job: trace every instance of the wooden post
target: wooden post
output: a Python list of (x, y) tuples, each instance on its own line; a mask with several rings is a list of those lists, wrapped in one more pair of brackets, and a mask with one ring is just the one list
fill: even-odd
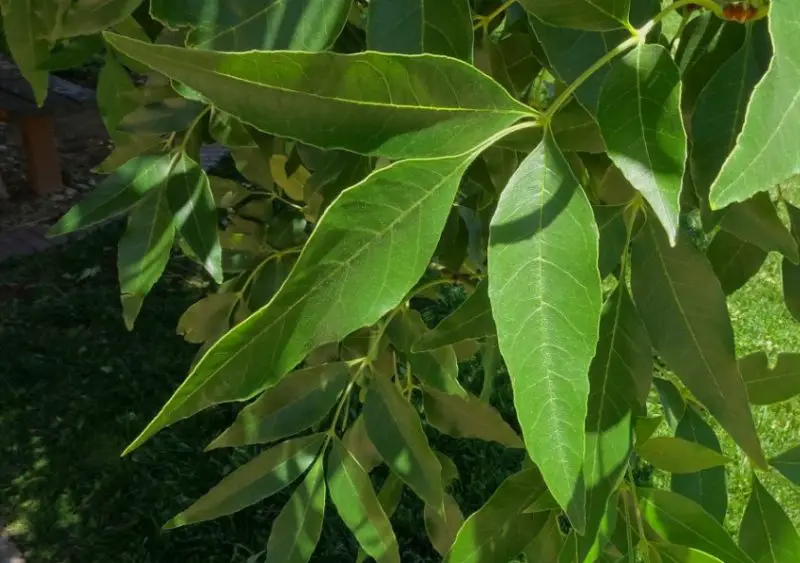
[(27, 161), (27, 176), (30, 187), (40, 196), (59, 191), (63, 188), (60, 161), (52, 116), (22, 116), (19, 122), (22, 136), (23, 146)]

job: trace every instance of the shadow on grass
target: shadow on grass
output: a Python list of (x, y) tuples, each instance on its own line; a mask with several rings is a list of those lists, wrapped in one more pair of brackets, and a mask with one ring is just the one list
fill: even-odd
[[(233, 516), (163, 533), (160, 526), (212, 488), (221, 478), (253, 456), (259, 448), (203, 452), (203, 447), (233, 420), (237, 407), (229, 405), (211, 409), (164, 431), (124, 460), (118, 454), (141, 430), (183, 379), (196, 350), (174, 333), (179, 315), (203, 293), (191, 284), (194, 267), (176, 258), (145, 303), (133, 334), (126, 331), (121, 318), (115, 262), (120, 228), (116, 224), (64, 248), (0, 266), (0, 519), (10, 528), (29, 563), (178, 562), (242, 562), (265, 549), (272, 523), (290, 496), (291, 488)], [(477, 441), (456, 440), (431, 433), (435, 447), (453, 458), (462, 473), (452, 492), (467, 516), (483, 503), (507, 475), (519, 467), (520, 453)], [(439, 562), (425, 535), (421, 503), (406, 491), (393, 521), (400, 545), (403, 562)], [(354, 540), (329, 504), (320, 543), (311, 561), (352, 562), (358, 549)], [(480, 382), (473, 364), (467, 368), (467, 378)], [(381, 480), (386, 469), (378, 469), (373, 479)]]

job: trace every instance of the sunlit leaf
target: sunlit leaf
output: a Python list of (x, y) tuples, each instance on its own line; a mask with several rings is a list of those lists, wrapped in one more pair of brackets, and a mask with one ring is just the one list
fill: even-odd
[(217, 339), (230, 328), (230, 319), (233, 309), (240, 298), (236, 293), (226, 292), (211, 294), (196, 302), (183, 313), (178, 322), (177, 333), (183, 336), (187, 342), (199, 344)]
[(693, 473), (728, 463), (730, 460), (718, 452), (694, 442), (675, 437), (659, 436), (650, 439), (638, 447), (638, 452), (641, 457), (655, 467), (671, 473)]
[(58, 34), (61, 38), (93, 34), (111, 27), (123, 21), (141, 4), (141, 0), (102, 0), (90, 2), (73, 2), (71, 9), (67, 10), (58, 29)]
[(785, 512), (754, 475), (752, 479), (752, 492), (743, 516), (739, 532), (739, 543), (742, 549), (755, 561), (759, 563), (792, 563), (798, 560), (800, 553), (800, 536)]
[(426, 531), (433, 547), (441, 555), (446, 555), (450, 549), (455, 539), (458, 532), (464, 521), (463, 515), (457, 503), (450, 494), (445, 494), (444, 499), (444, 509), (441, 514), (435, 509), (429, 505), (425, 506), (423, 517)]
[(572, 170), (550, 134), (546, 134), (543, 143), (525, 159), (502, 193), (491, 226), (489, 253), (489, 291), (501, 351), (508, 366), (514, 390), (514, 398), (527, 449), (542, 472), (549, 488), (562, 507), (570, 509), (574, 527), (583, 528), (583, 492), (577, 490), (582, 471), (585, 440), (584, 429), (589, 391), (588, 371), (595, 349), (601, 309), (600, 282), (597, 266), (598, 236), (591, 208)]
[[(395, 158), (454, 156), (472, 149), (489, 137), (523, 118), (533, 116), (530, 108), (517, 102), (499, 85), (466, 63), (434, 55), (412, 56), (369, 52), (352, 55), (274, 51), (239, 53), (212, 52), (149, 44), (106, 33), (106, 38), (115, 48), (200, 92), (216, 106), (263, 131), (316, 146)], [(352, 128), (353, 118), (360, 122), (359, 128)]]

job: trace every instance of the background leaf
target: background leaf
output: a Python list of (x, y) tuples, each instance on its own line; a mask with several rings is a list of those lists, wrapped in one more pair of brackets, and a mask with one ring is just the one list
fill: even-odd
[(598, 31), (617, 29), (625, 26), (628, 22), (629, 0), (578, 0), (574, 1), (558, 0), (520, 0), (521, 5), (539, 19), (548, 24), (553, 26)]
[(674, 474), (680, 474), (693, 473), (725, 464), (731, 460), (716, 451), (694, 442), (675, 437), (663, 436), (658, 436), (649, 439), (637, 449), (640, 456), (655, 467)]
[(749, 399), (752, 404), (766, 405), (788, 400), (795, 396), (800, 394), (800, 354), (792, 353), (780, 353), (774, 366), (770, 368), (766, 352), (756, 352), (739, 360), (739, 367), (747, 387)]
[(514, 399), (527, 449), (559, 504), (570, 511), (575, 528), (583, 528), (583, 491), (579, 490), (585, 441), (584, 428), (589, 390), (587, 373), (595, 348), (601, 308), (599, 275), (597, 270), (598, 236), (591, 208), (569, 165), (549, 132), (540, 146), (525, 159), (502, 192), (491, 226), (489, 253), (489, 290), (501, 351), (508, 367), (514, 390)]
[(724, 230), (719, 230), (714, 236), (706, 252), (707, 257), (716, 275), (725, 294), (729, 295), (744, 286), (761, 268), (767, 257), (767, 252), (751, 243), (747, 242)]
[(800, 445), (780, 454), (770, 460), (770, 465), (776, 469), (792, 482), (800, 487)]
[[(393, 159), (423, 157), (453, 156), (473, 149), (491, 136), (523, 118), (533, 116), (530, 108), (517, 102), (499, 85), (466, 63), (433, 55), (413, 56), (373, 53), (346, 55), (330, 53), (276, 52), (223, 53), (182, 49), (170, 46), (153, 45), (106, 33), (106, 40), (117, 49), (200, 92), (217, 107), (268, 133), (295, 139), (314, 146), (382, 156)], [(356, 132), (350, 125), (355, 118), (361, 125)]]
[(307, 470), (315, 460), (324, 442), (324, 434), (316, 434), (284, 442), (267, 450), (231, 473), (205, 495), (166, 524), (164, 528), (175, 528), (208, 520), (231, 514), (260, 501), (278, 492), (289, 485)]
[(427, 2), (423, 0), (372, 0), (369, 4), (369, 10), (367, 30), (367, 44), (369, 49), (386, 52), (416, 54), (421, 53), (435, 53), (471, 62), (473, 54), (473, 35), (470, 5), (469, 0), (439, 0), (435, 2)]

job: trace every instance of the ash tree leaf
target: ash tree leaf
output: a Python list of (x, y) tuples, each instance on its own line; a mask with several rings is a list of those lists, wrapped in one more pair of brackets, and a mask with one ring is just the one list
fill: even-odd
[(93, 34), (112, 27), (129, 17), (137, 7), (141, 4), (141, 0), (102, 0), (87, 2), (74, 2), (64, 15), (61, 24), (58, 28), (58, 34), (60, 38), (66, 38)]
[(175, 235), (175, 229), (164, 189), (157, 189), (149, 192), (130, 214), (125, 232), (119, 242), (117, 263), (124, 319), (127, 328), (131, 331), (144, 299), (161, 276), (169, 259)]
[(664, 417), (660, 416), (653, 416), (651, 417), (641, 417), (637, 418), (634, 428), (635, 443), (637, 446), (647, 441), (656, 431), (664, 420)]
[(464, 520), (463, 514), (459, 506), (453, 497), (449, 494), (445, 494), (444, 499), (444, 509), (441, 514), (433, 507), (426, 505), (423, 514), (425, 530), (434, 548), (440, 555), (445, 556), (450, 549)]
[(395, 348), (404, 355), (410, 364), (413, 375), (427, 387), (458, 396), (465, 396), (466, 392), (458, 381), (458, 361), (452, 346), (439, 346), (434, 349), (419, 352), (413, 351), (415, 343), (426, 333), (426, 326), (419, 312), (412, 309), (403, 309), (393, 317), (386, 331), (390, 341)]
[[(766, 21), (748, 27), (749, 31), (741, 47), (719, 66), (700, 92), (695, 103), (691, 119), (692, 139), (689, 156), (691, 176), (700, 199), (705, 205), (708, 200), (710, 187), (734, 146), (743, 124), (748, 103), (753, 89), (765, 71), (757, 54), (757, 41), (768, 41), (766, 34)], [(710, 19), (718, 20), (709, 14)]]
[(252, 444), (273, 442), (301, 432), (324, 419), (333, 407), (348, 381), (349, 371), (345, 362), (334, 362), (295, 371), (285, 377), (274, 387), (267, 390), (255, 401), (242, 410), (233, 424), (208, 446), (207, 450), (223, 447), (242, 446)]
[(776, 469), (788, 479), (795, 484), (800, 486), (800, 445), (784, 452), (770, 460), (770, 465)]
[(780, 505), (770, 494), (759, 481), (757, 477), (753, 474), (751, 494), (743, 516), (739, 532), (739, 545), (753, 560), (759, 563), (792, 563), (798, 560), (800, 553), (800, 536), (789, 518)]
[(215, 340), (224, 334), (230, 327), (230, 319), (232, 312), (239, 300), (238, 294), (229, 292), (211, 294), (191, 305), (178, 320), (177, 334), (182, 335), (187, 342), (199, 344)]
[(513, 31), (498, 41), (491, 41), (488, 46), (492, 77), (502, 85), (518, 99), (522, 98), (529, 89), (534, 79), (543, 66), (534, 52), (540, 49), (529, 33)]
[(649, 223), (634, 241), (632, 255), (632, 284), (634, 297), (654, 347), (667, 365), (720, 423), (745, 452), (758, 466), (765, 467), (766, 463), (750, 410), (745, 386), (736, 362), (733, 331), (723, 292), (707, 259), (685, 236), (678, 237), (676, 247), (671, 247), (661, 226)]
[(489, 252), (489, 291), (501, 352), (509, 369), (517, 414), (531, 459), (539, 466), (551, 492), (562, 507), (569, 510), (574, 527), (583, 528), (583, 492), (579, 490), (585, 447), (584, 425), (589, 391), (588, 371), (597, 344), (601, 307), (600, 279), (597, 267), (598, 251), (598, 234), (591, 207), (570, 166), (548, 131), (541, 145), (525, 159), (502, 192), (491, 224)]
[(342, 444), (350, 453), (359, 465), (368, 473), (382, 463), (380, 455), (367, 435), (363, 413), (352, 423), (342, 438)]
[(384, 461), (396, 476), (400, 478), (426, 503), (440, 509), (443, 503), (442, 467), (427, 441), (418, 413), (404, 397), (386, 374), (374, 373), (369, 386), (364, 407), (364, 419), (367, 435)]
[(49, 80), (47, 71), (40, 70), (41, 64), (48, 58), (50, 46), (48, 39), (50, 35), (50, 30), (44, 18), (44, 13), (56, 10), (41, 0), (5, 0), (3, 4), (2, 22), (3, 26), (3, 39), (9, 50), (14, 62), (23, 76), (31, 86), (37, 104), (41, 107), (44, 103), (48, 93)]
[(187, 45), (195, 48), (220, 51), (279, 50), (317, 51), (331, 47), (345, 25), (351, 4), (350, 0), (203, 0), (199, 2), (175, 2), (171, 0), (152, 0), (150, 10), (154, 18), (170, 27), (192, 27), (186, 39)]
[(408, 54), (429, 53), (444, 55), (470, 62), (473, 56), (473, 40), (474, 36), (469, 0), (440, 0), (433, 2), (422, 0), (372, 0), (369, 4), (367, 31), (367, 45), (369, 49), (377, 51)]
[(346, 448), (338, 440), (334, 438), (328, 461), (327, 478), (330, 496), (341, 518), (354, 535), (363, 550), (379, 563), (400, 563), (399, 548), (389, 520), (380, 504), (374, 491), (368, 475)]
[[(621, 29), (603, 32), (570, 29), (548, 25), (535, 17), (530, 17), (530, 24), (544, 51), (550, 67), (557, 79), (566, 84), (572, 83), (595, 62), (623, 41), (630, 37), (630, 32)], [(575, 93), (577, 100), (592, 114), (596, 113), (600, 90), (609, 67), (605, 66), (594, 73)], [(631, 7), (631, 23), (636, 26), (642, 25), (651, 19), (660, 9), (660, 3), (655, 0), (636, 0)]]
[(551, 125), (553, 133), (557, 142), (564, 152), (577, 152), (598, 154), (607, 152), (606, 147), (596, 120), (586, 109), (577, 102), (573, 101), (561, 109), (553, 118)]
[(556, 563), (565, 543), (565, 539), (561, 532), (557, 514), (554, 512), (550, 513), (541, 513), (535, 518), (530, 534), (534, 539), (525, 547), (524, 552), (529, 562), (544, 563)]
[(765, 352), (757, 352), (739, 360), (739, 367), (747, 387), (748, 394), (751, 404), (768, 405), (788, 400), (800, 394), (800, 354), (794, 353), (779, 353), (775, 366), (771, 368), (768, 364), (768, 359)]
[(723, 465), (731, 460), (716, 451), (695, 442), (676, 437), (658, 436), (649, 439), (638, 448), (639, 455), (656, 468), (675, 474), (695, 473), (702, 470)]
[(97, 102), (103, 122), (110, 136), (115, 142), (115, 150), (119, 150), (122, 146), (154, 140), (162, 141), (157, 135), (147, 135), (133, 136), (118, 130), (120, 122), (124, 116), (138, 108), (143, 103), (142, 96), (142, 91), (138, 90), (132, 80), (131, 76), (113, 52), (109, 50), (106, 54), (104, 65), (99, 74), (96, 94)]
[(538, 515), (523, 512), (546, 488), (540, 473), (535, 469), (527, 469), (512, 475), (503, 482), (485, 504), (468, 517), (457, 533), (455, 540), (444, 560), (447, 563), (492, 563), (500, 561), (509, 561), (521, 553), (531, 540), (531, 529)]
[(141, 105), (124, 115), (120, 120), (117, 127), (119, 131), (136, 135), (160, 135), (185, 130), (198, 117), (205, 107), (202, 103), (177, 96), (174, 96)]
[(630, 6), (630, 0), (519, 0), (521, 5), (534, 16), (547, 24), (552, 26), (594, 31), (604, 31), (618, 29), (627, 26)]
[(767, 257), (767, 252), (755, 245), (745, 241), (724, 230), (719, 230), (714, 236), (706, 252), (707, 257), (719, 281), (725, 295), (730, 295), (742, 287), (757, 274)]
[(48, 236), (58, 236), (94, 226), (106, 220), (128, 211), (141, 200), (149, 191), (162, 186), (169, 172), (171, 156), (163, 155), (146, 155), (132, 159), (103, 180), (90, 194), (69, 210), (49, 231)]
[(800, 139), (794, 132), (793, 124), (800, 120), (800, 5), (793, 2), (775, 2), (770, 6), (769, 29), (774, 52), (772, 61), (767, 72), (755, 88), (751, 97), (743, 127), (736, 144), (710, 189), (710, 203), (712, 208), (722, 208), (732, 203), (745, 200), (753, 194), (770, 188), (800, 172), (800, 161), (796, 158), (800, 150)]
[(600, 336), (595, 355), (589, 369), (589, 385), (588, 412), (585, 425), (586, 435), (585, 457), (583, 473), (587, 491), (586, 498), (587, 525), (585, 535), (579, 543), (583, 546), (587, 539), (591, 545), (597, 535), (607, 511), (607, 507), (625, 472), (633, 449), (633, 419), (642, 409), (650, 387), (653, 371), (651, 346), (643, 324), (624, 284), (620, 283), (605, 303), (599, 331)]
[(231, 514), (256, 503), (282, 490), (302, 475), (316, 460), (325, 440), (325, 434), (315, 434), (284, 442), (267, 450), (226, 476), (222, 481), (187, 509), (169, 521), (163, 528), (170, 529), (193, 524)]
[(639, 488), (637, 492), (641, 514), (644, 522), (656, 534), (666, 542), (696, 549), (714, 556), (727, 563), (752, 563), (751, 559), (739, 548), (721, 524), (694, 502), (670, 491), (654, 489)]
[(485, 278), (477, 286), (472, 294), (457, 308), (434, 328), (424, 333), (421, 338), (413, 344), (412, 349), (415, 352), (427, 351), (458, 343), (464, 340), (493, 336), (496, 332), (488, 292), (488, 283)]
[(678, 70), (668, 51), (663, 46), (652, 44), (641, 44), (616, 63), (606, 76), (600, 95), (597, 118), (610, 157), (626, 178), (646, 199), (669, 235), (670, 243), (674, 245), (677, 235), (680, 207), (680, 196), (687, 151), (687, 139), (680, 110), (680, 78)]
[(687, 407), (681, 392), (672, 381), (658, 377), (654, 377), (653, 383), (658, 395), (663, 411), (670, 426), (675, 427), (683, 417)]
[[(393, 159), (454, 156), (473, 149), (485, 140), (523, 118), (534, 117), (533, 110), (513, 99), (504, 88), (466, 63), (445, 57), (430, 55), (413, 56), (370, 52), (348, 55), (334, 53), (280, 52), (221, 53), (148, 44), (106, 32), (105, 38), (117, 50), (198, 91), (216, 107), (231, 114), (262, 131), (326, 149), (341, 149)], [(358, 128), (351, 127), (354, 120), (361, 124)]]
[(175, 159), (171, 174), (166, 182), (166, 193), (173, 215), (175, 224), (190, 249), (206, 270), (217, 283), (221, 283), (223, 279), (222, 262), (222, 254), (217, 227), (218, 223), (218, 215), (208, 177), (203, 169), (185, 153), (181, 152)]
[(616, 269), (619, 264), (627, 242), (627, 229), (625, 223), (625, 205), (604, 206), (594, 206), (593, 209), (599, 232), (599, 252), (598, 263), (601, 279), (604, 279)]
[[(389, 473), (381, 486), (381, 488), (377, 495), (378, 502), (389, 519), (391, 519), (401, 501), (404, 488), (404, 484), (394, 473)], [(367, 556), (366, 552), (360, 548), (356, 559), (356, 563), (362, 563), (366, 560)]]
[(296, 489), (273, 523), (266, 549), (266, 563), (308, 563), (318, 543), (321, 533), (325, 509), (326, 489), (323, 465), (323, 457), (319, 456), (300, 485)]
[[(717, 467), (687, 474), (672, 474), (670, 490), (696, 502), (701, 506), (720, 523), (724, 521), (727, 510), (728, 500), (726, 476), (724, 467)], [(675, 433), (676, 437), (696, 443), (721, 454), (721, 447), (713, 429), (708, 425), (700, 414), (692, 406), (687, 406), (683, 416), (678, 424)]]
[(724, 563), (723, 561), (705, 552), (683, 546), (659, 543), (650, 543), (649, 548), (650, 561), (658, 561), (661, 563)]
[(426, 419), (429, 423), (443, 433), (458, 438), (476, 438), (488, 441), (493, 441), (510, 448), (524, 448), (522, 441), (514, 431), (502, 418), (499, 412), (490, 405), (471, 395), (461, 397), (429, 389), (424, 392), (424, 404)]
[(797, 264), (799, 258), (797, 242), (780, 218), (775, 206), (767, 193), (760, 193), (743, 202), (735, 203), (728, 207), (720, 224), (721, 227), (739, 238), (757, 246), (767, 252), (776, 251)]
[[(784, 299), (787, 309), (796, 320), (800, 321), (800, 265), (794, 263), (785, 257), (782, 262), (782, 283)], [(785, 203), (791, 222), (791, 231), (796, 241), (800, 242), (800, 209), (788, 203)]]
[[(216, 342), (194, 367), (187, 378), (157, 416), (127, 450), (132, 451), (163, 427), (218, 403), (245, 400), (276, 383), (314, 349), (323, 344), (338, 341), (362, 327), (372, 325), (399, 303), (422, 275), (435, 248), (464, 171), (478, 151), (452, 158), (402, 161), (376, 171), (360, 183), (344, 191), (326, 212), (311, 235), (290, 275), (270, 302)], [(354, 212), (361, 218), (356, 229), (351, 222)]]

